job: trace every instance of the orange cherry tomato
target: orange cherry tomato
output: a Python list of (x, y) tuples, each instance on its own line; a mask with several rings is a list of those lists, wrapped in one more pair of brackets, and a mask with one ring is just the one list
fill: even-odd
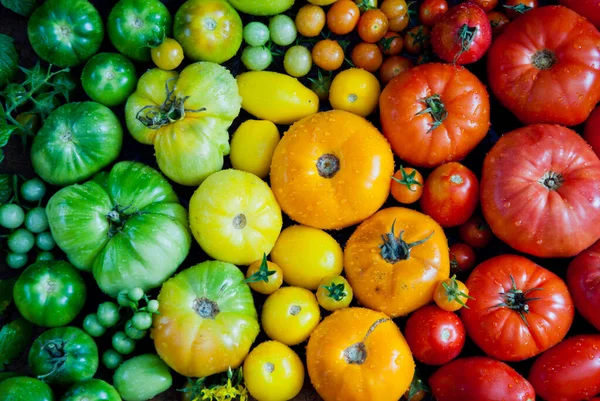
[(358, 6), (351, 0), (337, 0), (331, 7), (327, 13), (327, 26), (333, 34), (344, 35), (352, 32), (357, 25), (360, 17), (360, 11)]
[(420, 172), (413, 168), (404, 168), (400, 165), (400, 169), (396, 172), (392, 178), (391, 189), (391, 194), (394, 198), (394, 199), (403, 204), (410, 204), (416, 202), (421, 197), (423, 190), (423, 177)]
[(413, 63), (411, 59), (401, 56), (392, 56), (385, 59), (382, 64), (380, 68), (380, 78), (385, 85), (390, 81), (396, 76), (409, 69), (413, 67)]
[(308, 4), (299, 9), (295, 19), (295, 24), (298, 32), (305, 37), (314, 37), (319, 35), (324, 27), (326, 22), (326, 15), (324, 11), (320, 6)]
[(414, 55), (418, 55), (430, 47), (430, 29), (424, 25), (420, 25), (412, 28), (406, 33), (404, 40), (404, 47), (407, 53)]
[(361, 39), (366, 42), (371, 43), (375, 43), (385, 36), (385, 34), (388, 30), (389, 25), (387, 16), (380, 9), (371, 9), (362, 14), (358, 23), (358, 32)]
[(388, 31), (383, 38), (378, 41), (378, 46), (382, 53), (389, 56), (393, 55), (397, 55), (401, 53), (403, 48), (403, 40), (402, 36), (395, 32)]
[(403, 15), (403, 16), (391, 19), (389, 19), (388, 24), (388, 30), (395, 32), (401, 32), (405, 30), (408, 26), (410, 22), (410, 18), (408, 14)]
[(492, 32), (493, 36), (496, 36), (503, 32), (507, 24), (511, 22), (507, 15), (501, 12), (493, 11), (487, 14), (489, 20), (492, 28)]
[(376, 44), (372, 43), (362, 42), (356, 45), (351, 54), (352, 61), (357, 68), (361, 68), (373, 73), (379, 69), (383, 62), (383, 56), (381, 52)]
[(451, 278), (441, 281), (437, 286), (434, 293), (434, 300), (438, 307), (446, 311), (453, 312), (465, 307), (468, 299), (474, 299), (469, 296), (469, 291), (464, 283), (456, 279), (456, 275), (453, 275)]
[(381, 5), (380, 9), (386, 16), (389, 20), (407, 16), (409, 8), (405, 0), (384, 0)]
[(344, 50), (337, 41), (329, 39), (325, 39), (316, 43), (312, 50), (312, 54), (313, 62), (319, 67), (327, 71), (331, 71), (339, 69), (342, 65), (344, 61)]

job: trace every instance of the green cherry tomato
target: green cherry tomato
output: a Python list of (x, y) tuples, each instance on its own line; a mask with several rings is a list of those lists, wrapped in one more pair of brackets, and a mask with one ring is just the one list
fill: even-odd
[(297, 30), (294, 21), (288, 16), (284, 14), (280, 14), (272, 18), (269, 23), (270, 36), (272, 41), (276, 44), (282, 46), (288, 46), (296, 40), (297, 34)]
[(34, 375), (48, 383), (63, 386), (90, 379), (95, 375), (99, 363), (97, 346), (93, 338), (77, 327), (61, 327), (51, 329), (43, 333), (33, 342), (29, 354), (29, 365)]
[(118, 331), (113, 335), (112, 340), (112, 345), (114, 349), (118, 352), (123, 355), (127, 355), (133, 352), (135, 348), (135, 341), (131, 338), (126, 335), (124, 331)]
[(140, 330), (135, 327), (134, 326), (131, 320), (128, 320), (125, 325), (125, 334), (131, 339), (135, 340), (139, 340), (145, 337), (148, 331), (144, 330)]
[(102, 361), (106, 368), (110, 370), (114, 370), (118, 368), (121, 363), (123, 362), (123, 358), (122, 355), (117, 352), (113, 349), (108, 349), (103, 353), (102, 357)]
[(87, 0), (47, 0), (33, 12), (28, 22), (28, 38), (35, 52), (44, 60), (59, 67), (71, 67), (81, 64), (98, 51), (102, 43), (104, 35), (104, 25), (101, 17), (96, 8)]
[(60, 400), (61, 401), (121, 401), (121, 397), (114, 387), (102, 380), (96, 379), (89, 379), (89, 380), (77, 383), (70, 387)]
[(272, 62), (272, 54), (270, 50), (265, 46), (255, 47), (251, 46), (247, 46), (242, 53), (241, 60), (248, 70), (255, 71), (261, 71), (266, 69)]
[(18, 205), (9, 203), (4, 205), (0, 206), (0, 225), (6, 228), (10, 229), (14, 229), (19, 227), (23, 224), (25, 216), (24, 210)]
[(135, 91), (137, 80), (137, 76), (134, 64), (125, 56), (117, 53), (99, 53), (91, 58), (86, 64), (82, 72), (81, 79), (83, 88), (86, 93), (92, 100), (109, 107), (120, 105), (126, 101), (129, 96)]
[(284, 70), (291, 76), (296, 77), (300, 77), (304, 76), (310, 72), (312, 65), (312, 56), (310, 51), (305, 46), (297, 45), (289, 48), (286, 52), (284, 58)]
[(8, 252), (5, 259), (8, 266), (13, 269), (20, 269), (26, 265), (28, 260), (28, 257), (26, 253), (20, 253)]
[(145, 330), (149, 329), (152, 325), (152, 318), (150, 314), (145, 312), (136, 312), (132, 318), (133, 327), (134, 327), (139, 330)]
[(144, 292), (142, 288), (138, 287), (135, 287), (128, 291), (128, 297), (131, 301), (136, 302), (142, 299), (144, 295)]
[(113, 384), (125, 401), (139, 401), (148, 400), (165, 391), (171, 387), (172, 383), (172, 377), (169, 367), (156, 354), (144, 354), (132, 358), (121, 364), (114, 374), (113, 379)]
[(162, 43), (165, 38), (170, 35), (172, 24), (172, 18), (166, 6), (159, 0), (120, 0), (112, 9), (108, 17), (107, 28), (109, 38), (117, 50), (133, 60), (142, 61), (149, 61), (151, 57), (150, 49)]
[(39, 326), (48, 327), (55, 327), (67, 325), (77, 316), (83, 307), (86, 299), (86, 287), (84, 281), (78, 271), (71, 265), (64, 261), (40, 261), (29, 266), (20, 276), (14, 286), (13, 293), (15, 305), (21, 314), (29, 321)]
[(99, 337), (105, 334), (106, 328), (102, 325), (100, 323), (96, 314), (88, 314), (84, 319), (82, 326), (85, 331), (92, 337)]
[(10, 250), (16, 253), (26, 253), (30, 251), (33, 247), (35, 243), (35, 238), (31, 232), (23, 228), (19, 228), (11, 233), (8, 238), (8, 246)]
[(157, 300), (150, 300), (147, 305), (147, 311), (151, 313), (155, 313), (157, 312), (159, 308), (159, 304)]
[(55, 256), (51, 252), (45, 251), (41, 252), (39, 252), (36, 256), (36, 262), (39, 261), (50, 261), (55, 260)]
[(118, 307), (115, 303), (109, 301), (103, 303), (98, 306), (97, 315), (98, 322), (103, 326), (107, 328), (115, 326), (118, 322), (120, 318)]
[(48, 220), (45, 209), (41, 207), (37, 207), (27, 212), (25, 216), (25, 228), (33, 233), (41, 233), (49, 228)]
[(40, 250), (45, 251), (51, 251), (56, 245), (56, 244), (52, 235), (49, 231), (45, 231), (36, 235), (35, 240), (36, 245)]
[(41, 200), (44, 196), (46, 192), (46, 187), (42, 180), (37, 177), (26, 181), (21, 185), (20, 191), (22, 198), (29, 202), (37, 202)]
[(29, 377), (12, 377), (0, 382), (0, 400), (5, 401), (55, 401), (54, 395), (49, 385), (40, 380)]
[(254, 21), (249, 23), (244, 27), (243, 34), (244, 39), (247, 44), (251, 46), (261, 46), (265, 45), (268, 41), (270, 36), (270, 32), (268, 27), (263, 23), (258, 21)]

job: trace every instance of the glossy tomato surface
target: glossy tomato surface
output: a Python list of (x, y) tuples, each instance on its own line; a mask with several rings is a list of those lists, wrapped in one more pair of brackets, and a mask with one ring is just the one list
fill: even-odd
[(591, 247), (579, 254), (570, 264), (567, 271), (567, 283), (576, 308), (579, 313), (593, 325), (600, 332), (600, 242), (597, 242)]
[(596, 107), (592, 112), (589, 117), (586, 121), (584, 130), (583, 137), (591, 146), (595, 153), (600, 157), (600, 107)]
[(600, 29), (600, 3), (596, 0), (560, 0), (560, 4), (573, 10), (581, 15), (585, 17), (599, 29)]

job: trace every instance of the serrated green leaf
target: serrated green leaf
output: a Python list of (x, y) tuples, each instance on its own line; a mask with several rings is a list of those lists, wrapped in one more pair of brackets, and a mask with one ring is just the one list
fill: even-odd
[(4, 124), (6, 125), (0, 125), (0, 148), (5, 147), (8, 142), (12, 134), (17, 128), (16, 126), (12, 125)]
[(0, 34), (0, 89), (13, 79), (17, 71), (18, 63), (18, 55), (12, 38), (4, 34)]
[(37, 7), (39, 2), (36, 0), (0, 0), (0, 3), (7, 8), (16, 13), (23, 16), (30, 16)]
[(0, 280), (0, 314), (2, 314), (8, 307), (12, 301), (13, 288), (16, 281), (16, 279), (10, 279), (8, 280)]
[[(12, 176), (8, 174), (0, 174), (0, 204), (4, 204), (11, 198), (13, 189), (12, 186)], [(0, 164), (4, 156), (2, 149), (0, 149)]]
[(4, 326), (0, 331), (0, 371), (4, 370), (6, 365), (10, 363), (22, 353), (30, 342), (32, 335), (32, 324), (23, 318), (20, 318)]

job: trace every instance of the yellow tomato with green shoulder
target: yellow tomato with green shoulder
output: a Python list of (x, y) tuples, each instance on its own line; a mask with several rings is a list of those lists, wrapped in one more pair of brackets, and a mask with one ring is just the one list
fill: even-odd
[(294, 225), (286, 228), (282, 231), (271, 253), (271, 259), (283, 270), (283, 279), (287, 284), (313, 290), (317, 289), (322, 279), (328, 276), (341, 274), (343, 267), (343, 251), (338, 242), (330, 235), (323, 230), (302, 225)]
[(265, 254), (262, 260), (254, 262), (248, 267), (246, 274), (246, 281), (253, 290), (262, 294), (268, 295), (280, 288), (283, 282), (283, 274), (281, 268), (275, 263), (268, 261)]
[(235, 132), (231, 140), (231, 148), (230, 159), (233, 167), (236, 169), (249, 172), (256, 175), (261, 178), (265, 178), (269, 174), (272, 157), (276, 147), (280, 139), (280, 135), (278, 129), (275, 124), (270, 121), (264, 120), (247, 120), (242, 123)]
[(258, 401), (287, 401), (298, 395), (302, 388), (305, 375), (304, 366), (298, 355), (286, 345), (277, 341), (267, 341), (260, 344), (249, 353), (243, 365), (244, 380), (250, 395)]
[(344, 308), (349, 306), (353, 298), (353, 292), (352, 288), (348, 282), (344, 277), (338, 275), (334, 276), (325, 277), (320, 283), (316, 293), (318, 303), (325, 309), (329, 311), (333, 311)]
[(285, 74), (269, 71), (250, 71), (237, 76), (238, 87), (242, 98), (242, 108), (259, 119), (268, 120), (276, 124), (291, 124), (309, 115), (317, 113), (319, 106), (319, 98), (313, 91), (306, 87), (297, 79)]
[(281, 231), (282, 225), (282, 217), (281, 210), (269, 186), (254, 174), (232, 169), (226, 169), (213, 174), (206, 179), (194, 193), (190, 200), (189, 211), (190, 225), (193, 235), (203, 250), (214, 259), (239, 265), (248, 265), (263, 258), (263, 254), (270, 253)]
[(292, 7), (294, 0), (229, 0), (232, 6), (238, 10), (247, 14), (259, 16), (269, 16), (282, 13)]

